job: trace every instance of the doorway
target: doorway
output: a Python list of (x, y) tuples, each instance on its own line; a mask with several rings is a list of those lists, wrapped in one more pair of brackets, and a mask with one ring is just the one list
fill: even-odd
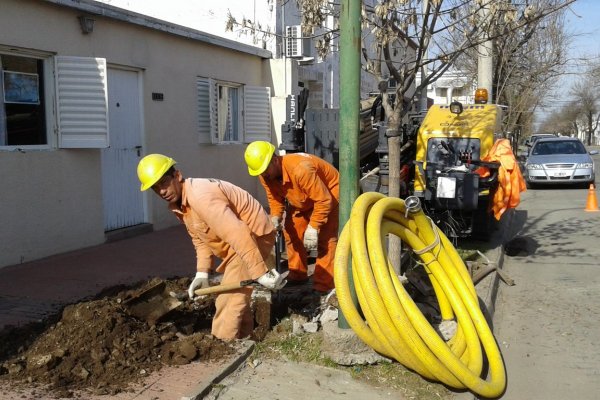
[(109, 132), (110, 138), (110, 147), (102, 150), (102, 182), (104, 213), (104, 227), (106, 232), (133, 226), (146, 222), (146, 215), (143, 198), (136, 172), (137, 165), (141, 157), (142, 149), (142, 126), (140, 77), (138, 71), (109, 68), (108, 73)]

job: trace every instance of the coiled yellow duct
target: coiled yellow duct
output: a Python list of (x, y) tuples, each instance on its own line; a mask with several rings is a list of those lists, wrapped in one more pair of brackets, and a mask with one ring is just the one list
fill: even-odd
[[(349, 221), (344, 227), (337, 246), (334, 278), (339, 305), (349, 325), (364, 342), (378, 352), (394, 359), (425, 377), (458, 389), (468, 389), (481, 396), (497, 399), (506, 388), (506, 375), (502, 358), (494, 337), (480, 308), (475, 288), (463, 261), (448, 239), (423, 212), (417, 197), (409, 197), (406, 201), (369, 191), (361, 195), (354, 203)], [(396, 235), (419, 256), (429, 276), (438, 300), (443, 320), (457, 320), (457, 333), (447, 343), (429, 323), (405, 289), (389, 262), (384, 248), (385, 238), (388, 233)], [(350, 259), (355, 290), (365, 322), (352, 301), (348, 272)], [(482, 379), (483, 357), (482, 348), (489, 363), (489, 380)]]

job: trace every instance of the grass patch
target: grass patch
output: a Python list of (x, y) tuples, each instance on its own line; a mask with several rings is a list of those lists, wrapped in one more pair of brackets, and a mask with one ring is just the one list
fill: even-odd
[(304, 362), (319, 365), (349, 372), (353, 378), (365, 382), (374, 386), (386, 388), (393, 392), (400, 393), (407, 399), (432, 400), (453, 398), (452, 392), (441, 384), (427, 381), (416, 373), (407, 369), (397, 362), (387, 362), (371, 365), (361, 365), (348, 367), (339, 365), (322, 354), (323, 332), (295, 334), (292, 331), (292, 321), (288, 318), (279, 323), (268, 333), (263, 341), (256, 344), (255, 349), (251, 357), (253, 360), (268, 359), (274, 359), (295, 362)]

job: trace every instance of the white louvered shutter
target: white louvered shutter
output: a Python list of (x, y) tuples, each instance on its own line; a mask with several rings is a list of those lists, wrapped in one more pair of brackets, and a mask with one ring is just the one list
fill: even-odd
[(109, 146), (107, 81), (106, 59), (96, 58), (61, 56), (55, 57), (58, 128), (59, 148), (105, 148)]
[(257, 140), (263, 140), (270, 141), (271, 137), (271, 120), (270, 87), (244, 86), (244, 141), (247, 143)]
[(217, 106), (216, 85), (213, 79), (207, 78), (197, 78), (197, 85), (198, 107), (198, 142), (202, 144), (218, 143), (217, 130), (217, 117), (216, 119)]

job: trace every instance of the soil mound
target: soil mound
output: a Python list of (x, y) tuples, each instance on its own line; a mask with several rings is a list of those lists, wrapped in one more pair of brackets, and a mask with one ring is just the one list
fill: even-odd
[[(214, 310), (214, 298), (208, 297), (199, 302), (185, 301), (163, 321), (152, 325), (129, 314), (123, 302), (160, 281), (156, 279), (136, 287), (120, 291), (113, 295), (108, 291), (96, 299), (67, 306), (59, 315), (50, 318), (44, 323), (0, 331), (0, 387), (39, 387), (61, 397), (71, 397), (76, 391), (88, 391), (94, 394), (115, 394), (128, 389), (130, 385), (138, 382), (152, 372), (158, 370), (164, 365), (181, 365), (196, 361), (208, 361), (220, 359), (235, 352), (235, 343), (227, 343), (210, 336), (210, 328)], [(180, 293), (186, 290), (189, 279), (184, 278), (166, 282), (168, 290)]]

